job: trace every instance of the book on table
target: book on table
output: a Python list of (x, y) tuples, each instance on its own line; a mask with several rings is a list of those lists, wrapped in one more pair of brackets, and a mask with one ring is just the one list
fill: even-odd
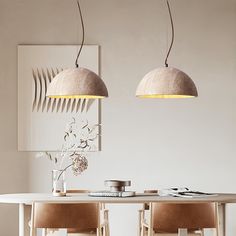
[(170, 188), (168, 189), (164, 189), (159, 191), (159, 195), (162, 196), (167, 196), (180, 197), (187, 198), (202, 197), (213, 196), (217, 196), (217, 194), (213, 193), (208, 193), (199, 191), (195, 191), (191, 190), (188, 188)]

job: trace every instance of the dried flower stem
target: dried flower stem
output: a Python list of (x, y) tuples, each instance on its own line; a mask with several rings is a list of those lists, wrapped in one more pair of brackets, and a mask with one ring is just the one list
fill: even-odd
[(66, 170), (72, 166), (73, 166), (73, 163), (67, 166), (67, 167), (62, 170), (61, 171), (60, 175), (58, 176), (57, 180), (59, 180), (61, 176)]

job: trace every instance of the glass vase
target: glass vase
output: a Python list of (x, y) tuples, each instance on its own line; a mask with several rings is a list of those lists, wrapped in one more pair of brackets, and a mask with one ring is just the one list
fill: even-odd
[(53, 196), (66, 196), (66, 174), (64, 170), (53, 170), (52, 173), (52, 190)]

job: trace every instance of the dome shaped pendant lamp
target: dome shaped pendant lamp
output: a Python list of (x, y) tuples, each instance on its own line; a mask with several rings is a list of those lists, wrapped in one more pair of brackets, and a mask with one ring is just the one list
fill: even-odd
[(108, 92), (105, 84), (101, 78), (95, 73), (90, 70), (85, 68), (79, 67), (78, 60), (82, 50), (84, 43), (84, 36), (85, 32), (83, 18), (79, 0), (77, 0), (78, 10), (79, 8), (80, 17), (82, 28), (82, 42), (76, 58), (75, 65), (77, 67), (66, 69), (55, 76), (49, 85), (47, 92), (47, 96), (53, 98), (78, 98), (97, 99), (108, 97)]
[(194, 83), (190, 77), (186, 74), (180, 70), (169, 66), (167, 61), (173, 45), (174, 39), (174, 25), (169, 2), (170, 1), (166, 0), (170, 18), (172, 30), (172, 39), (165, 61), (165, 67), (161, 67), (154, 70), (145, 75), (139, 84), (136, 91), (136, 96), (140, 98), (184, 98), (197, 97), (198, 95), (197, 89)]

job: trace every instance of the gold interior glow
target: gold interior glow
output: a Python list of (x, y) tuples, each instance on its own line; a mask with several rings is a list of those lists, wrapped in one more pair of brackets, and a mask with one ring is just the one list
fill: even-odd
[(151, 95), (137, 95), (137, 97), (142, 98), (157, 98), (164, 99), (168, 99), (175, 98), (173, 99), (178, 98), (191, 98), (196, 96), (188, 95), (174, 95), (168, 94), (170, 95), (166, 94), (153, 94)]
[(100, 99), (105, 98), (104, 96), (90, 95), (49, 95), (48, 97), (53, 98), (57, 98), (72, 99)]

